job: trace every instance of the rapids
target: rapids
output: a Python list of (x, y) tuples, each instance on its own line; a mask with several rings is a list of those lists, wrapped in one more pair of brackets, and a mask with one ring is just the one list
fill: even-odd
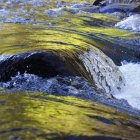
[(119, 67), (122, 73), (123, 74), (126, 81), (126, 85), (121, 92), (122, 93), (117, 93), (115, 96), (115, 97), (120, 99), (122, 98), (127, 100), (129, 104), (133, 106), (135, 108), (136, 108), (140, 109), (140, 91), (139, 93), (140, 89), (140, 64), (138, 63), (124, 63), (123, 65)]
[[(139, 3), (129, 4), (129, 1), (124, 1), (125, 3), (114, 3), (114, 1), (107, 1), (113, 5), (103, 5), (93, 6), (93, 0), (63, 0), (0, 0), (0, 140), (60, 140), (58, 139), (67, 140), (127, 140), (134, 139), (138, 140), (140, 136), (139, 132), (140, 128), (140, 96), (139, 92), (140, 86), (140, 48), (140, 32), (133, 32), (133, 27), (131, 31), (123, 30), (118, 24), (122, 23), (121, 19), (135, 13)], [(124, 20), (126, 25), (132, 26), (136, 23), (129, 24), (130, 20)], [(124, 61), (128, 62), (122, 64)]]

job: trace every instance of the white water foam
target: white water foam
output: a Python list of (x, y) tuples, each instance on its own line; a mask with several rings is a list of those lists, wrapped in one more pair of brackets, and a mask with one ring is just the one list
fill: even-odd
[(124, 77), (126, 81), (126, 85), (122, 91), (120, 92), (122, 93), (118, 93), (115, 95), (114, 96), (119, 99), (126, 99), (130, 105), (134, 107), (135, 108), (140, 109), (140, 63), (126, 63), (119, 67), (120, 70), (124, 76)]

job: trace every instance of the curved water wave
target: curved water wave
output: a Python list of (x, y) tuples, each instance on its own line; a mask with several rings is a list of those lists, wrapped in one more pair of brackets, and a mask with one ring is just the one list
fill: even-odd
[(111, 59), (108, 59), (107, 56), (104, 55), (99, 52), (97, 52), (99, 53), (90, 51), (86, 53), (85, 53), (82, 55), (80, 55), (80, 59), (81, 59), (83, 63), (86, 68), (87, 71), (91, 74), (92, 78), (94, 81), (95, 85), (99, 88), (104, 89), (107, 93), (111, 92), (112, 93), (117, 91), (121, 89), (124, 85), (123, 77), (119, 70), (117, 69), (115, 65)]
[(101, 52), (98, 49), (94, 48), (94, 51), (80, 52), (76, 51), (78, 52), (73, 53), (61, 51), (52, 51), (40, 52), (42, 51), (31, 52), (14, 55), (1, 61), (0, 66), (0, 75), (1, 75), (0, 79), (1, 81), (5, 81), (10, 80), (11, 77), (16, 75), (19, 72), (23, 74), (25, 72), (43, 77), (54, 77), (58, 75), (67, 76), (81, 76), (85, 78), (94, 85), (97, 89), (101, 89), (107, 93), (112, 93), (116, 91), (114, 90), (120, 90), (123, 85), (123, 78), (121, 74), (117, 68), (111, 60)]
[[(90, 18), (82, 15), (80, 20), (78, 20), (74, 16), (70, 20), (70, 25), (68, 21), (61, 25), (59, 24), (62, 23), (62, 19), (60, 17), (60, 22), (56, 21), (56, 25), (51, 25), (47, 27), (35, 25), (16, 25), (16, 27), (12, 25), (5, 25), (6, 28), (0, 29), (4, 32), (1, 32), (2, 36), (0, 40), (1, 40), (1, 54), (8, 54), (12, 55), (10, 58), (0, 64), (2, 68), (0, 71), (1, 75), (1, 81), (5, 81), (10, 80), (11, 77), (16, 75), (19, 71), (22, 74), (26, 72), (28, 73), (37, 75), (43, 77), (53, 77), (57, 75), (70, 76), (78, 76), (83, 77), (93, 84), (96, 89), (101, 89), (107, 93), (112, 93), (116, 91), (121, 89), (124, 84), (122, 75), (112, 61), (96, 48), (100, 48), (106, 54), (111, 57), (116, 64), (118, 64), (124, 59), (128, 58), (132, 61), (132, 58), (139, 58), (139, 51), (135, 51), (138, 50), (135, 46), (130, 48), (123, 40), (136, 39), (140, 39), (135, 34), (117, 29), (96, 27), (91, 25), (83, 28), (85, 22), (80, 22)], [(94, 14), (90, 16), (91, 17), (107, 22), (107, 21), (112, 21), (116, 22), (119, 21), (109, 16), (105, 16), (100, 14)], [(79, 22), (74, 25), (75, 26), (70, 26), (75, 20)], [(131, 52), (134, 48), (135, 52)], [(118, 39), (120, 39), (118, 44)], [(124, 51), (126, 52), (124, 56)], [(88, 50), (92, 50), (91, 52)], [(57, 63), (55, 62), (60, 61)]]
[[(17, 74), (17, 72), (23, 73), (25, 72), (37, 75), (43, 77), (53, 77), (59, 75), (67, 76), (72, 75), (80, 75), (80, 71), (82, 76), (82, 72), (83, 70), (83, 75), (87, 75), (84, 72), (84, 68), (80, 67), (81, 64), (80, 60), (78, 63), (78, 59), (76, 62), (76, 54), (74, 57), (74, 54), (61, 51), (57, 52), (58, 51), (48, 51), (44, 52), (40, 51), (32, 51), (34, 52), (30, 52), (14, 55), (10, 57), (6, 58), (3, 59), (0, 64), (1, 66), (1, 80), (5, 80), (4, 81), (9, 79), (13, 76)], [(74, 66), (76, 67), (73, 67)]]
[[(71, 26), (67, 27), (67, 22), (63, 22), (65, 23), (61, 25), (61, 27), (59, 23), (53, 26), (47, 26), (47, 28), (46, 28), (42, 25), (40, 28), (39, 25), (25, 25), (16, 25), (16, 27), (13, 25), (6, 25), (2, 28), (0, 33), (1, 37), (0, 39), (1, 45), (0, 44), (1, 53), (4, 54), (12, 54), (25, 52), (35, 50), (44, 50), (48, 49), (53, 50), (65, 50), (69, 51), (75, 49), (73, 50), (78, 50), (90, 48), (92, 46), (94, 46), (100, 49), (116, 63), (114, 64), (120, 65), (123, 60), (131, 61), (133, 60), (135, 61), (140, 60), (140, 51), (139, 46), (140, 38), (139, 34), (131, 33), (126, 31), (118, 30), (120, 29), (104, 28), (100, 28), (88, 26), (83, 28), (84, 23), (79, 22), (75, 24), (77, 25), (73, 27)], [(97, 18), (101, 18), (107, 21), (107, 17), (105, 15), (105, 17), (101, 15), (97, 15), (96, 19)], [(61, 23), (62, 21), (63, 20), (58, 21)], [(72, 22), (73, 18), (71, 18)], [(79, 23), (79, 28), (78, 26)]]
[[(9, 140), (21, 140), (68, 139), (103, 139), (101, 140), (109, 139), (113, 140), (122, 139), (139, 139), (140, 122), (139, 119), (140, 114), (139, 110), (133, 109), (125, 99), (117, 99), (112, 95), (124, 86), (124, 80), (122, 74), (115, 64), (119, 65), (122, 60), (140, 60), (140, 51), (139, 47), (140, 35), (138, 34), (125, 31), (114, 28), (114, 25), (121, 20), (112, 16), (94, 13), (102, 9), (106, 11), (104, 8), (94, 7), (89, 2), (75, 2), (75, 0), (66, 1), (48, 0), (0, 0), (0, 33), (0, 109), (0, 139)], [(118, 109), (136, 116), (137, 118), (129, 116), (118, 111)], [(113, 109), (97, 104), (97, 102), (117, 109)], [(123, 11), (126, 12), (129, 8), (126, 6)], [(114, 7), (114, 11), (119, 9)], [(78, 98), (67, 97), (73, 96)], [(111, 7), (107, 7), (112, 11)], [(86, 101), (78, 99), (86, 99)], [(47, 93), (52, 95), (47, 95)], [(89, 100), (94, 102), (89, 102)]]
[[(111, 60), (100, 51), (97, 48), (101, 49), (116, 62), (115, 60), (119, 60), (119, 62), (128, 55), (128, 57), (132, 53), (128, 48), (126, 51), (126, 56), (121, 54), (124, 49), (122, 44), (112, 43), (112, 39), (115, 42), (116, 39), (119, 38), (129, 39), (130, 36), (135, 38), (134, 34), (116, 29), (112, 29), (108, 28), (107, 29), (86, 27), (87, 28), (78, 27), (60, 28), (54, 27), (50, 27), (44, 28), (44, 26), (38, 28), (38, 25), (30, 26), (17, 25), (16, 27), (11, 25), (4, 25), (10, 29), (1, 29), (5, 31), (1, 39), (1, 53), (4, 54), (6, 53), (12, 55), (10, 58), (0, 64), (2, 68), (1, 70), (1, 80), (4, 81), (10, 80), (11, 77), (16, 75), (19, 71), (22, 75), (25, 72), (43, 77), (53, 77), (57, 75), (70, 76), (81, 76), (85, 78), (95, 86), (96, 88), (101, 89), (107, 93), (112, 93), (120, 89), (123, 85), (123, 79), (121, 74), (117, 68)], [(106, 16), (98, 15), (97, 18), (104, 18), (104, 21), (107, 17)], [(60, 63), (56, 64), (57, 59)], [(114, 51), (112, 48), (116, 49), (118, 51)], [(119, 50), (114, 47), (119, 47)], [(140, 54), (138, 51), (136, 53)]]

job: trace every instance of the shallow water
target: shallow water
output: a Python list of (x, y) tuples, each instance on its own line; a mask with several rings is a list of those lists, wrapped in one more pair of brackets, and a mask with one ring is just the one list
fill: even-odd
[[(4, 93), (0, 94), (0, 113), (1, 111), (0, 120), (0, 139), (9, 140), (18, 140), (16, 139), (25, 140), (34, 140), (57, 139), (80, 139), (78, 140), (84, 139), (84, 140), (88, 139), (95, 140), (99, 138), (103, 140), (109, 138), (112, 140), (121, 139), (138, 139), (140, 136), (139, 132), (140, 124), (140, 120), (138, 119), (116, 111), (116, 110), (111, 109), (104, 106), (85, 101), (70, 97), (57, 97), (48, 95), (41, 93), (22, 92), (18, 93), (16, 92), (14, 93)], [(133, 133), (130, 135), (128, 134)]]
[[(80, 1), (70, 1), (64, 2), (56, 1), (32, 0), (26, 1), (18, 0), (16, 1), (10, 0), (5, 1), (1, 0), (0, 4), (0, 81), (1, 86), (0, 93), (0, 139), (7, 140), (31, 140), (60, 139), (92, 139), (90, 140), (99, 139), (105, 140), (108, 139), (114, 140), (123, 139), (140, 139), (140, 119), (117, 111), (117, 110), (91, 102), (82, 100), (76, 98), (47, 95), (46, 93), (58, 95), (66, 95), (73, 96), (73, 94), (83, 94), (86, 99), (91, 97), (90, 95), (92, 92), (95, 102), (100, 95), (102, 101), (112, 99), (114, 104), (117, 101), (106, 91), (111, 91), (115, 89), (120, 90), (124, 85), (123, 78), (116, 65), (121, 65), (122, 60), (133, 61), (140, 61), (139, 57), (140, 51), (139, 47), (140, 37), (139, 33), (134, 33), (117, 29), (112, 27), (120, 20), (112, 16), (92, 13), (95, 10), (90, 3)], [(119, 67), (126, 80), (126, 85), (123, 92), (115, 95), (118, 98), (122, 98), (127, 99), (132, 106), (139, 108), (138, 96), (139, 84), (139, 70), (139, 64), (129, 63)], [(120, 100), (119, 103), (121, 103), (132, 109), (125, 101)], [(98, 87), (104, 87), (105, 93)], [(54, 87), (49, 89), (51, 83)], [(56, 90), (59, 86), (59, 92)], [(59, 78), (58, 82), (55, 78)], [(57, 76), (62, 74), (62, 77)], [(84, 94), (89, 91), (87, 95)], [(132, 92), (134, 96), (132, 99)], [(134, 68), (128, 71), (132, 67)], [(133, 86), (132, 81), (134, 81)]]

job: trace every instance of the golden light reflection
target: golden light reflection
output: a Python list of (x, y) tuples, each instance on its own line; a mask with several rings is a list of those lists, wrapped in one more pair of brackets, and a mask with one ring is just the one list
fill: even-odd
[[(69, 136), (90, 136), (101, 135), (116, 136), (122, 138), (129, 138), (136, 139), (139, 135), (140, 120), (136, 119), (139, 124), (134, 124), (135, 118), (129, 116), (125, 114), (118, 112), (114, 109), (109, 108), (98, 104), (87, 101), (82, 100), (71, 97), (58, 97), (41, 93), (21, 92), (19, 93), (6, 93), (0, 95), (0, 113), (1, 111), (0, 119), (1, 123), (0, 128), (0, 134), (1, 132), (0, 138), (6, 140), (11, 135), (15, 135), (19, 137), (25, 139), (36, 140), (41, 140), (46, 138), (50, 139), (54, 137)], [(131, 136), (128, 134), (132, 132), (134, 133)]]

